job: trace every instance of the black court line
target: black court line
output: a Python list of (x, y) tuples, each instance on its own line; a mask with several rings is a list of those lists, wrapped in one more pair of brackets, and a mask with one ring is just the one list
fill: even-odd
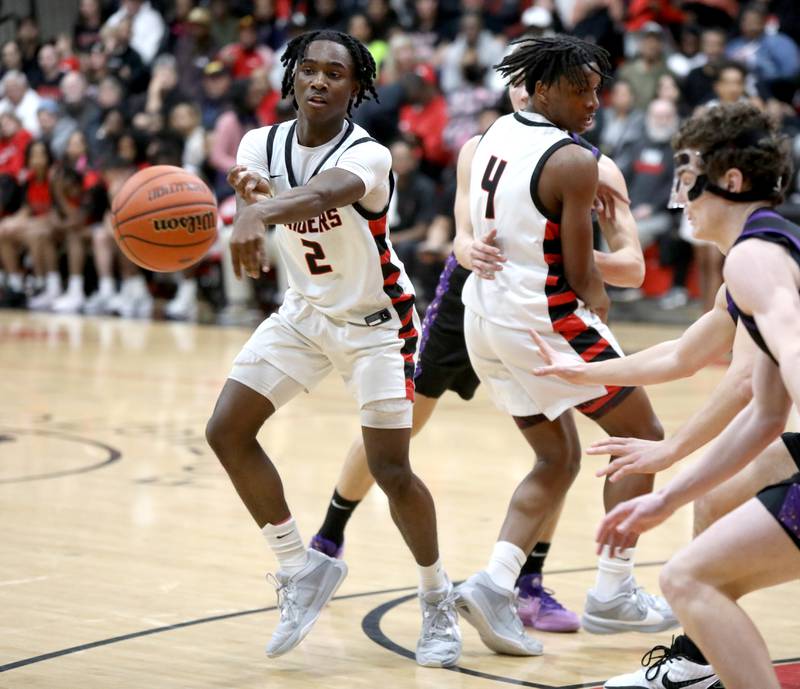
[[(384, 603), (371, 611), (362, 619), (362, 629), (367, 637), (380, 646), (391, 652), (414, 661), (415, 654), (412, 650), (404, 648), (389, 638), (380, 627), (381, 621), (385, 614), (394, 608), (416, 597), (415, 593)], [(537, 689), (579, 689), (602, 686), (605, 680), (573, 685), (551, 685), (483, 672), (458, 665), (446, 669), (450, 671), (496, 682)], [(589, 572), (596, 570), (596, 564), (589, 567), (585, 567), (548, 571), (548, 576), (561, 574)], [(662, 566), (665, 561), (637, 563), (636, 568)]]
[(1, 428), (5, 432), (26, 435), (50, 436), (71, 442), (94, 446), (106, 451), (109, 455), (103, 460), (93, 464), (71, 469), (40, 474), (10, 478), (0, 478), (0, 484), (17, 483), (49, 479), (91, 472), (107, 466), (120, 460), (122, 456), (121, 452), (115, 448), (99, 441), (69, 434), (58, 431), (52, 431), (33, 429), (25, 429)]
[[(148, 629), (108, 638), (71, 647), (11, 662), (0, 666), (0, 673), (83, 651), (152, 635), (204, 624), (277, 610), (277, 605), (216, 615)], [(416, 586), (410, 587), (406, 586), (375, 591), (365, 592), (336, 596), (331, 600), (343, 600), (408, 591), (412, 589), (416, 590)]]

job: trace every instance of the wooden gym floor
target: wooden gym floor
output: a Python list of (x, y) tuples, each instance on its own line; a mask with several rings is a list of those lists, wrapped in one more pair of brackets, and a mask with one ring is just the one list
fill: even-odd
[[(195, 688), (396, 687), (487, 689), (509, 685), (532, 687), (596, 687), (611, 675), (635, 670), (643, 653), (657, 643), (669, 644), (670, 634), (609, 636), (537, 634), (545, 643), (545, 656), (528, 659), (501, 657), (488, 652), (468, 625), (464, 624), (464, 652), (457, 672), (418, 668), (411, 658), (419, 626), (414, 565), (391, 521), (384, 497), (375, 490), (359, 507), (349, 526), (346, 556), (351, 574), (308, 638), (292, 654), (270, 661), (262, 651), (277, 618), (274, 594), (263, 579), (274, 561), (203, 438), (204, 425), (231, 363), (250, 331), (186, 325), (2, 312), (0, 316), (0, 688), (6, 689), (63, 687), (87, 689)], [(471, 404), (446, 394), (427, 429), (412, 444), (413, 463), (436, 497), (442, 555), (452, 579), (461, 580), (485, 564), (513, 487), (532, 460), (512, 422), (497, 413), (481, 391)], [(283, 476), (290, 503), (306, 540), (318, 528), (348, 445), (358, 430), (356, 409), (339, 380), (331, 376), (314, 392), (279, 412), (260, 436)], [(585, 457), (583, 470), (571, 492), (547, 565), (546, 584), (577, 612), (594, 577), (595, 560), (592, 536), (602, 512), (601, 482), (592, 475), (600, 459)], [(800, 687), (800, 584), (794, 583), (748, 596), (743, 603), (764, 633), (787, 687)], [(718, 366), (689, 380), (653, 387), (649, 393), (668, 432), (672, 432), (708, 395), (723, 371)], [(637, 558), (638, 582), (655, 592), (659, 565), (691, 537), (691, 512), (687, 509), (641, 540)], [(627, 326), (615, 329), (626, 348), (633, 350), (676, 335), (678, 328)], [(598, 427), (580, 418), (579, 425), (584, 445), (602, 436)]]

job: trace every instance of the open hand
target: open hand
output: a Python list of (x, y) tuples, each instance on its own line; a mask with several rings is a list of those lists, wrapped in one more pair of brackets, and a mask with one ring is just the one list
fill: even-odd
[(604, 517), (599, 526), (596, 535), (596, 540), (598, 544), (597, 552), (600, 553), (604, 545), (609, 545), (612, 554), (618, 549), (629, 547), (638, 535), (653, 528), (668, 518), (674, 511), (674, 507), (670, 506), (660, 493), (649, 493), (618, 504)]
[(539, 350), (540, 354), (546, 365), (533, 368), (533, 373), (537, 376), (555, 376), (570, 383), (584, 383), (587, 364), (568, 355), (559, 352), (552, 348), (536, 331), (530, 330), (530, 335)]
[(480, 277), (485, 279), (492, 280), (495, 278), (495, 273), (503, 269), (502, 263), (506, 262), (507, 259), (496, 245), (497, 230), (492, 230), (479, 239), (475, 237), (470, 248), (470, 262), (472, 267), (472, 271)]
[(585, 452), (590, 455), (612, 455), (616, 458), (607, 465), (596, 471), (597, 477), (608, 476), (611, 482), (616, 482), (629, 475), (638, 474), (653, 474), (672, 466), (678, 459), (675, 455), (668, 440), (655, 441), (629, 437), (611, 437), (594, 443)]

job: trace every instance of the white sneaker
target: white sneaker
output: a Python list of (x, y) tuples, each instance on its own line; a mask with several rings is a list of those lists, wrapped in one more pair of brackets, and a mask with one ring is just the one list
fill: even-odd
[(456, 598), (452, 584), (448, 581), (445, 589), (424, 593), (420, 592), (419, 597), (422, 613), (422, 627), (415, 654), (418, 665), (429, 667), (450, 667), (456, 664), (461, 654), (462, 641), (455, 604)]
[(113, 312), (118, 314), (121, 318), (151, 318), (153, 307), (153, 299), (146, 288), (137, 284), (124, 286), (110, 305)]
[(696, 663), (685, 656), (685, 636), (681, 635), (673, 640), (671, 647), (660, 645), (656, 646), (644, 655), (641, 662), (643, 667), (635, 672), (610, 678), (604, 685), (604, 689), (723, 689), (722, 684), (710, 665)]
[(279, 571), (274, 578), (280, 613), (280, 620), (265, 651), (270, 658), (282, 655), (297, 646), (309, 632), (324, 607), (333, 596), (347, 574), (347, 566), (344, 561), (331, 558), (317, 551), (308, 550), (309, 560), (301, 571), (291, 576)]
[(110, 315), (113, 311), (113, 305), (116, 299), (117, 294), (113, 292), (109, 293), (103, 293), (96, 291), (85, 300), (83, 308), (83, 312), (88, 315)]
[(55, 313), (66, 314), (75, 314), (81, 311), (86, 301), (85, 295), (81, 292), (73, 291), (75, 292), (68, 291), (53, 301), (52, 308)]
[(516, 596), (514, 592), (504, 590), (494, 584), (486, 571), (479, 571), (456, 588), (458, 613), (477, 630), (482, 641), (490, 649), (500, 654), (523, 656), (534, 656), (543, 654), (543, 648), (540, 642), (526, 634), (516, 607)]
[(188, 280), (184, 280), (179, 286), (175, 296), (165, 307), (165, 316), (171, 320), (188, 321), (196, 321), (198, 316), (198, 303), (196, 295), (197, 289), (195, 284), (191, 284)]
[(34, 295), (28, 300), (28, 309), (36, 311), (48, 311), (52, 309), (54, 302), (62, 295), (59, 293), (52, 293), (44, 290)]
[(647, 632), (661, 632), (677, 626), (679, 623), (666, 600), (662, 597), (649, 594), (642, 588), (636, 586), (631, 578), (631, 586), (617, 594), (606, 602), (597, 598), (593, 590), (588, 590), (584, 611), (581, 622), (584, 629), (589, 632), (599, 634), (610, 634), (630, 631)]

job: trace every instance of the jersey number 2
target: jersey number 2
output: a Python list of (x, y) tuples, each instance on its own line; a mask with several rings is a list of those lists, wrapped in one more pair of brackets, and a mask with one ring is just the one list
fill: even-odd
[(303, 239), (301, 244), (311, 250), (304, 255), (311, 274), (318, 275), (332, 272), (332, 267), (327, 264), (320, 264), (318, 261), (326, 258), (322, 247), (319, 243)]
[(499, 165), (497, 157), (491, 156), (489, 160), (482, 179), (481, 186), (482, 190), (488, 192), (485, 214), (485, 218), (490, 219), (495, 219), (495, 207), (494, 203), (495, 193), (500, 179), (507, 164), (506, 160), (499, 160)]

